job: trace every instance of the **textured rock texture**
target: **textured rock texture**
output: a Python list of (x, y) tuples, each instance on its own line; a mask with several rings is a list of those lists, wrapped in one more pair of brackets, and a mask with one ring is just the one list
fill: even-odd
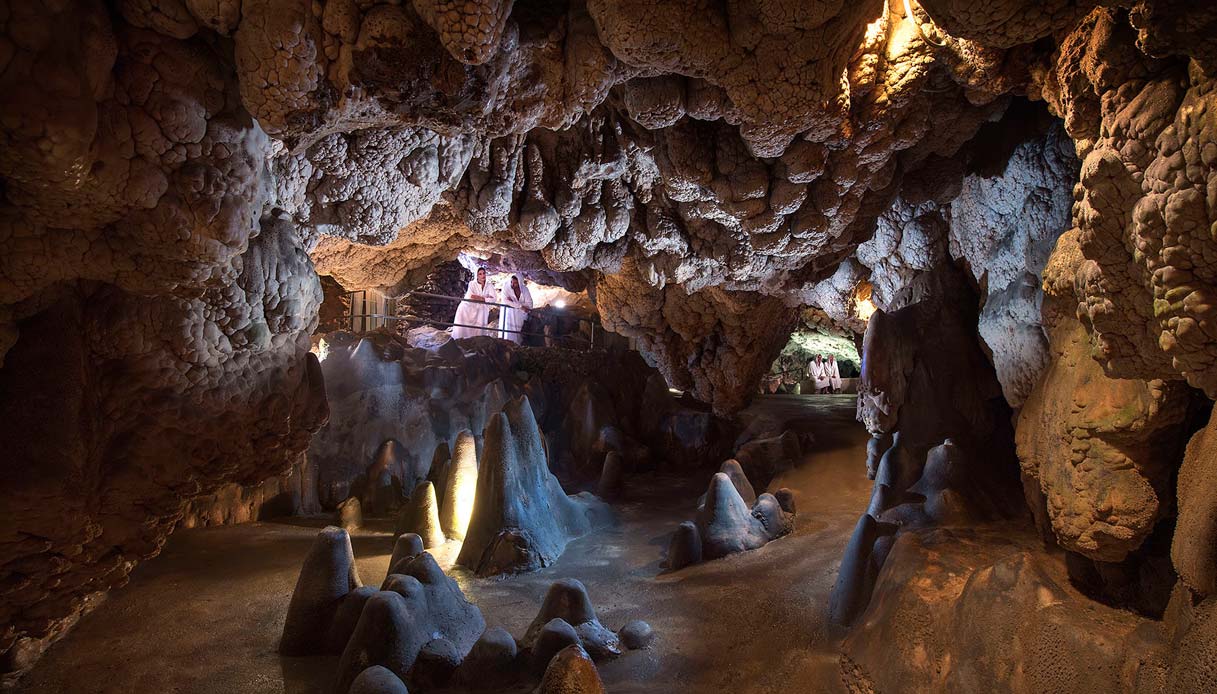
[[(413, 347), (402, 337), (384, 332), (359, 337), (340, 331), (320, 337), (327, 357), (321, 364), (330, 411), (329, 422), (316, 433), (307, 452), (308, 467), (316, 481), (318, 502), (328, 510), (353, 495), (366, 500), (383, 490), (392, 497), (377, 514), (389, 515), (412, 494), (420, 482), (430, 478), (438, 501), (444, 501), (459, 466), (483, 455), (484, 429), (510, 399), (527, 394), (554, 470), (583, 471), (574, 481), (596, 480), (608, 452), (628, 454), (636, 469), (653, 465), (705, 464), (704, 454), (729, 447), (735, 431), (709, 412), (672, 401), (665, 388), (656, 389), (663, 379), (634, 352), (593, 352), (524, 347), (489, 338), (450, 342), (430, 350)], [(598, 411), (578, 406), (582, 395), (594, 390), (602, 400)], [(674, 461), (651, 461), (650, 450), (669, 452)], [(574, 432), (587, 432), (586, 441), (575, 441)], [(393, 456), (382, 455), (391, 441)]]
[[(984, 299), (980, 330), (1011, 404), (1030, 393), (1046, 352), (1034, 318), (1034, 271), (1062, 206), (1035, 191), (1063, 169), (1048, 148), (1019, 152), (1002, 174), (978, 172), (971, 140), (1018, 95), (1042, 101), (1061, 119), (1081, 165), (1071, 218), (1081, 256), (1068, 283), (1094, 358), (1109, 378), (1180, 380), (1217, 397), (1214, 247), (1216, 12), (1204, 2), (1137, 0), (1120, 7), (1081, 0), (694, 3), (627, 0), (488, 2), (338, 0), (43, 2), (0, 3), (0, 345), (4, 449), (25, 452), (4, 468), (0, 581), (11, 588), (0, 612), (0, 650), (55, 634), (89, 594), (119, 583), (137, 560), (153, 554), (190, 499), (229, 484), (251, 485), (284, 472), (325, 417), (306, 342), (321, 295), (308, 256), (344, 286), (415, 287), (440, 263), (469, 248), (594, 281), (605, 325), (631, 335), (664, 376), (726, 414), (740, 409), (791, 328), (792, 305), (815, 299), (841, 325), (853, 320), (848, 303), (865, 286), (885, 311), (915, 304), (935, 289), (930, 270), (952, 255), (966, 260)], [(1019, 230), (1008, 224), (1015, 211), (1034, 222)]]
[(954, 529), (915, 530), (898, 535), (883, 566), (875, 593), (857, 628), (842, 644), (841, 671), (846, 688), (852, 693), (883, 692), (985, 691), (1019, 693), (1058, 691), (1132, 691), (1147, 660), (1146, 652), (1162, 643), (1152, 629), (1154, 623), (1124, 611), (1095, 604), (1071, 586), (1060, 562), (1043, 551), (1037, 535), (990, 527), (976, 530)]
[(1061, 238), (1044, 281), (1047, 292), (1045, 311), (1051, 354), (1050, 365), (1024, 404), (1017, 426), (1018, 453), (1024, 476), (1035, 487), (1027, 496), (1037, 515), (1045, 513), (1058, 542), (1064, 548), (1100, 561), (1120, 561), (1140, 545), (1160, 518), (1170, 513), (1171, 486), (1186, 437), (1191, 395), (1182, 380), (1110, 379), (1090, 356), (1093, 340), (1075, 316), (1065, 312), (1073, 302), (1061, 308), (1060, 286), (1052, 281), (1079, 258), (1075, 233)]

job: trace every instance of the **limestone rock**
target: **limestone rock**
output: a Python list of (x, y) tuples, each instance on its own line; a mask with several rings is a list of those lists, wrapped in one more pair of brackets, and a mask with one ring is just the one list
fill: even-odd
[(507, 404), (502, 412), (492, 419), (484, 434), (483, 460), (479, 471), (473, 513), (457, 562), (482, 576), (532, 570), (548, 565), (559, 556), (568, 541), (589, 531), (595, 522), (603, 521), (603, 504), (593, 498), (567, 497), (556, 479), (548, 470), (537, 424), (527, 398), (520, 397)]
[(536, 672), (543, 672), (556, 654), (569, 646), (579, 646), (579, 636), (572, 626), (560, 617), (554, 617), (533, 631), (531, 639), (526, 639), (526, 644), (531, 654), (532, 669)]
[(577, 579), (562, 579), (552, 584), (537, 615), (530, 625), (522, 642), (526, 647), (535, 648), (544, 629), (556, 619), (573, 627), (582, 648), (596, 660), (618, 657), (621, 653), (621, 645), (617, 635), (600, 624), (585, 586)]
[(1179, 472), (1177, 486), (1178, 516), (1171, 552), (1173, 564), (1181, 579), (1192, 591), (1205, 596), (1217, 595), (1217, 546), (1214, 542), (1217, 536), (1217, 490), (1213, 489), (1215, 482), (1213, 466), (1217, 463), (1217, 436), (1214, 432), (1217, 418), (1210, 418), (1208, 425), (1193, 436), (1187, 446)]
[(1182, 383), (1173, 381), (1108, 378), (1089, 354), (1091, 343), (1082, 326), (1068, 315), (1050, 329), (1050, 347), (1055, 355), (1043, 379), (1027, 400), (1020, 415), (1017, 430), (1018, 452), (1024, 475), (1039, 482), (1053, 532), (1063, 547), (1101, 561), (1119, 561), (1140, 545), (1169, 506), (1161, 501), (1167, 497), (1174, 463), (1179, 459), (1190, 398)]
[(477, 484), (478, 470), (474, 437), (469, 431), (463, 431), (457, 436), (449, 471), (445, 478), (443, 498), (440, 508), (440, 524), (446, 536), (454, 540), (463, 541), (472, 514)]
[(455, 676), (457, 682), (467, 687), (477, 689), (493, 689), (505, 686), (517, 676), (517, 642), (503, 627), (493, 627), (485, 631), (479, 638), (460, 665)]
[(618, 631), (618, 635), (623, 645), (627, 648), (633, 650), (645, 648), (654, 640), (655, 634), (650, 625), (646, 622), (642, 620), (633, 620), (625, 625)]
[[(756, 494), (752, 486), (738, 461), (734, 459), (729, 459), (720, 466), (719, 472), (727, 475), (746, 505), (752, 505), (756, 500)], [(706, 495), (702, 495), (698, 503), (699, 508), (705, 505)]]
[(394, 573), (394, 569), (400, 562), (412, 559), (417, 556), (423, 553), (425, 549), (422, 537), (415, 533), (403, 533), (396, 538), (393, 551), (390, 558), (388, 573), (390, 574)]
[[(714, 559), (734, 553), (758, 548), (775, 538), (790, 531), (787, 519), (771, 495), (762, 495), (757, 507), (750, 511), (729, 477), (721, 471), (713, 476), (706, 494), (706, 503), (698, 513), (696, 523), (702, 543), (703, 558)], [(772, 503), (772, 509), (767, 508), (761, 500)], [(776, 509), (776, 517), (768, 512)]]
[(408, 694), (408, 689), (401, 679), (390, 670), (382, 666), (376, 665), (366, 669), (359, 674), (351, 684), (348, 694)]
[(597, 485), (597, 496), (606, 500), (614, 500), (620, 496), (624, 480), (624, 463), (622, 455), (616, 451), (609, 451), (606, 455), (602, 466), (600, 478)]
[(552, 658), (537, 690), (538, 694), (602, 694), (605, 689), (595, 665), (587, 654), (577, 645), (569, 645)]
[[(1071, 586), (1063, 567), (1043, 552), (1040, 540), (1035, 534), (958, 529), (907, 530), (898, 536), (878, 578), (873, 599), (842, 644), (841, 671), (848, 689), (868, 691), (967, 691), (990, 688), (995, 681), (1009, 692), (1076, 691), (1130, 691), (1128, 673), (1135, 671), (1140, 654), (1127, 648), (1137, 630), (1151, 623), (1131, 613), (1092, 602)], [(918, 629), (906, 629), (908, 623), (918, 623)]]
[(351, 591), (361, 586), (348, 533), (343, 529), (331, 526), (319, 532), (303, 565), (289, 604), (279, 648), (280, 654), (292, 656), (322, 653), (326, 648), (326, 637), (343, 598)]
[(354, 632), (368, 599), (378, 591), (375, 587), (365, 585), (352, 590), (340, 600), (334, 617), (328, 631), (326, 652), (336, 655), (341, 655)]
[(669, 542), (664, 566), (669, 570), (675, 571), (692, 564), (701, 562), (703, 557), (702, 541), (698, 527), (693, 521), (684, 521), (677, 528)]
[(428, 635), (411, 614), (406, 597), (397, 592), (382, 590), (369, 597), (355, 629), (341, 657), (333, 690), (337, 694), (347, 692), (360, 673), (373, 666), (382, 666), (404, 681)]
[(403, 506), (398, 516), (396, 530), (399, 533), (419, 535), (425, 549), (443, 545), (447, 541), (441, 529), (438, 506), (434, 485), (429, 481), (423, 481), (416, 487), (408, 503)]
[(338, 509), (337, 518), (339, 524), (344, 530), (351, 531), (359, 529), (363, 526), (363, 520), (362, 505), (358, 497), (351, 496), (339, 505)]

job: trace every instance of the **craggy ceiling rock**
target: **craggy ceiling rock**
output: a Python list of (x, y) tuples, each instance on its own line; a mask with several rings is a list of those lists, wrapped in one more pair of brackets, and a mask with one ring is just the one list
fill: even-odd
[(754, 294), (713, 288), (690, 294), (678, 285), (656, 286), (634, 265), (628, 263), (618, 275), (605, 275), (597, 285), (598, 304), (604, 324), (608, 329), (638, 340), (638, 348), (674, 387), (689, 390), (700, 400), (713, 404), (718, 413), (729, 413), (738, 410), (746, 403), (754, 387), (789, 338), (798, 316), (779, 300)]

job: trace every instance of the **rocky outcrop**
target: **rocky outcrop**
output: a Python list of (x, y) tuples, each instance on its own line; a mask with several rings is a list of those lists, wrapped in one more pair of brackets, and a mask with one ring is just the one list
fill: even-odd
[(1089, 354), (1093, 344), (1080, 323), (1071, 316), (1062, 316), (1048, 333), (1053, 357), (1042, 380), (1026, 401), (1017, 425), (1018, 453), (1024, 476), (1038, 487), (1027, 501), (1046, 515), (1057, 540), (1064, 548), (1101, 561), (1120, 561), (1137, 548), (1170, 509), (1170, 486), (1182, 452), (1192, 395), (1181, 381), (1109, 379)]
[(933, 529), (904, 532), (897, 536), (885, 560), (872, 601), (842, 645), (841, 675), (850, 692), (907, 691), (991, 691), (1027, 693), (1050, 691), (1131, 691), (1148, 666), (1147, 650), (1162, 641), (1152, 633), (1152, 622), (1125, 611), (1097, 605), (1072, 587), (1059, 559), (1044, 552), (1036, 534), (991, 527), (980, 529)]
[[(664, 565), (674, 571), (699, 561), (721, 558), (731, 554), (759, 548), (771, 541), (792, 532), (794, 528), (794, 506), (783, 507), (773, 494), (766, 493), (756, 496), (737, 460), (727, 460), (712, 477), (707, 491), (700, 500), (696, 520), (680, 524), (670, 540)], [(789, 499), (789, 490), (779, 490), (781, 494)]]
[(570, 540), (587, 533), (591, 528), (608, 521), (608, 511), (602, 502), (588, 494), (568, 497), (557, 480), (549, 471), (537, 421), (526, 396), (511, 400), (489, 423), (484, 433), (483, 457), (478, 473), (473, 510), (457, 562), (481, 576), (534, 570), (554, 563)]

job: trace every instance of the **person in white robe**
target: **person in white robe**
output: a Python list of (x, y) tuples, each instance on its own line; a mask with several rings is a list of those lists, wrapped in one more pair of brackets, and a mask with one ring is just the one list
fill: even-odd
[(489, 319), (490, 305), (478, 301), (495, 301), (495, 287), (489, 282), (484, 268), (479, 268), (475, 276), (468, 285), (463, 299), (459, 304), (455, 315), (452, 333), (453, 339), (469, 338), (481, 335), (493, 335), (494, 331), (486, 328)]
[(826, 365), (826, 374), (829, 379), (831, 388), (831, 392), (836, 393), (841, 391), (842, 382), (839, 366), (835, 359), (835, 355), (829, 354)]
[(530, 293), (526, 285), (518, 275), (512, 274), (500, 291), (500, 303), (505, 304), (500, 307), (499, 330), (499, 337), (506, 340), (510, 340), (518, 344), (522, 343), (523, 336), (518, 332), (522, 329), (528, 313), (533, 307), (533, 301)]
[(815, 393), (822, 393), (831, 386), (827, 365), (824, 361), (822, 355), (817, 354), (814, 359), (809, 364), (809, 377), (814, 383)]

